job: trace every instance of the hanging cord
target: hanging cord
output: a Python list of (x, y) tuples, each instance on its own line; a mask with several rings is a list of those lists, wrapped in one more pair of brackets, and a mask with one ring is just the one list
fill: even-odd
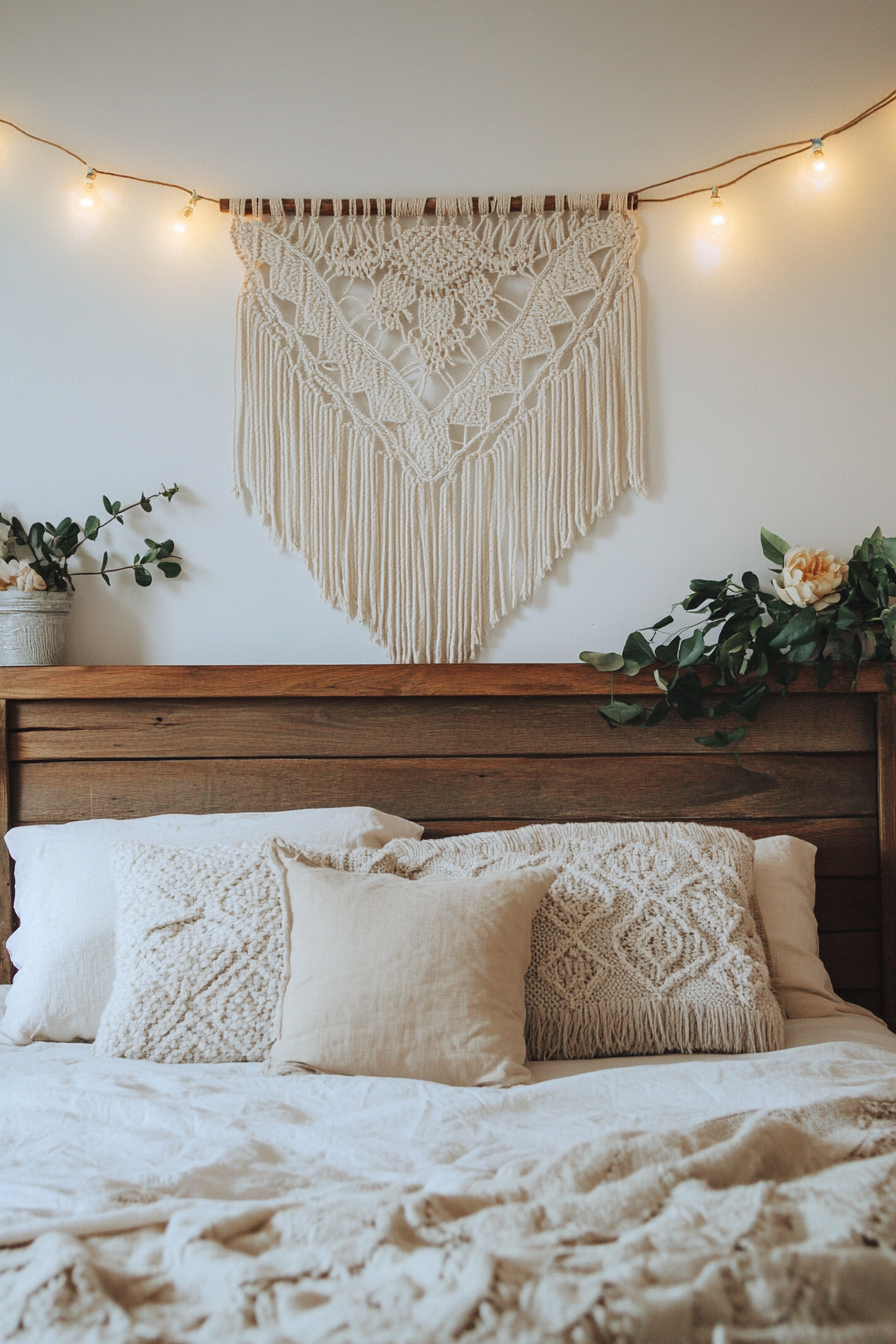
[[(92, 172), (97, 176), (105, 176), (129, 180), (151, 185), (157, 185), (185, 192), (189, 196), (195, 196), (197, 200), (211, 201), (215, 199), (195, 192), (190, 188), (174, 183), (111, 170), (93, 168)], [(58, 143), (30, 132), (8, 119), (0, 118), (0, 125), (5, 125), (31, 140), (57, 149), (88, 168), (88, 160), (67, 147)]]
[[(816, 138), (810, 137), (801, 140), (783, 143), (741, 153), (723, 161), (645, 186), (634, 193), (640, 204), (669, 202), (704, 193), (708, 188), (702, 186), (664, 197), (646, 197), (642, 193), (709, 173), (738, 162), (761, 155), (771, 154), (775, 157), (766, 159), (725, 182), (714, 183), (718, 188), (726, 188), (742, 180), (753, 173), (772, 164), (804, 152), (812, 147)], [(200, 201), (215, 201), (219, 199), (198, 193), (183, 185), (112, 170), (91, 169), (96, 176), (106, 176), (179, 190)], [(851, 129), (879, 111), (896, 102), (896, 88), (841, 125), (826, 132), (819, 139), (823, 141)], [(66, 146), (29, 132), (11, 120), (0, 118), (0, 125), (4, 125), (31, 140), (55, 148), (88, 168), (88, 160)]]
[[(648, 185), (638, 190), (639, 204), (650, 203), (665, 203), (697, 194), (703, 194), (707, 188), (703, 186), (669, 196), (657, 198), (646, 197), (642, 193), (712, 172), (729, 165), (758, 155), (774, 153), (774, 157), (755, 165), (729, 180), (715, 184), (719, 189), (731, 186), (762, 168), (811, 149), (817, 138), (811, 137), (802, 140), (784, 143), (738, 154), (721, 162)], [(882, 98), (843, 124), (826, 132), (817, 139), (824, 140), (850, 129), (896, 101), (896, 88)], [(777, 150), (785, 150), (790, 152), (777, 154)]]

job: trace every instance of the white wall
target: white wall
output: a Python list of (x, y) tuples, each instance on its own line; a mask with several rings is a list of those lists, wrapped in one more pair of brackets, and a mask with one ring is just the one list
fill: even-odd
[[(884, 93), (892, 82), (896, 5), (886, 0), (434, 0), (78, 0), (5, 0), (0, 11), (0, 113), (79, 150), (98, 165), (194, 184), (204, 194), (363, 195), (632, 188), (760, 144), (820, 133)], [(895, 532), (894, 425), (896, 107), (829, 144), (826, 191), (813, 191), (804, 159), (783, 162), (726, 193), (726, 224), (718, 258), (709, 253), (706, 198), (641, 210), (650, 499), (626, 498), (556, 569), (532, 602), (497, 628), (483, 657), (501, 661), (569, 661), (583, 648), (617, 648), (628, 629), (659, 617), (693, 577), (763, 566), (757, 538), (762, 523), (788, 539), (844, 551), (878, 523)], [(72, 160), (0, 129), (0, 342), (0, 507), (28, 519), (87, 515), (106, 492), (126, 501), (163, 480), (184, 482), (184, 494), (147, 520), (149, 535), (176, 537), (189, 577), (140, 592), (126, 579), (109, 592), (90, 579), (79, 586), (67, 658), (83, 663), (380, 662), (365, 629), (322, 604), (300, 558), (281, 555), (230, 495), (233, 311), (239, 276), (224, 217), (205, 205), (183, 248), (172, 247), (173, 192), (127, 183), (108, 188), (92, 233), (84, 232), (72, 200), (83, 171)]]

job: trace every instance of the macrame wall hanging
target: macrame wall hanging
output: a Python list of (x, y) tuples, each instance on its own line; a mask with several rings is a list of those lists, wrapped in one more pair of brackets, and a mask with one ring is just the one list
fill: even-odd
[(333, 218), (324, 219), (316, 200), (290, 220), (276, 201), (232, 202), (234, 244), (246, 270), (238, 313), (235, 469), (237, 491), (259, 514), (279, 545), (301, 552), (327, 600), (366, 626), (395, 662), (460, 662), (474, 657), (493, 625), (531, 595), (551, 566), (630, 485), (643, 492), (638, 296), (634, 266), (639, 234), (624, 196), (611, 196), (605, 212), (598, 196), (559, 196), (547, 212), (544, 197), (523, 198), (521, 211), (510, 214), (510, 197), (438, 200), (432, 218), (419, 200), (367, 203), (334, 201)]

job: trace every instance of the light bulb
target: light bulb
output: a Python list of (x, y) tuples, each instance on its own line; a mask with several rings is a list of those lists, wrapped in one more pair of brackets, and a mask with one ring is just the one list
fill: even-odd
[(711, 194), (711, 216), (710, 221), (713, 226), (719, 227), (724, 224), (724, 215), (722, 211), (722, 201), (717, 187), (713, 187)]
[(94, 202), (93, 194), (95, 190), (95, 183), (96, 173), (94, 169), (89, 167), (86, 176), (83, 188), (83, 193), (80, 199), (80, 205), (85, 208), (93, 208)]
[(821, 138), (814, 138), (812, 142), (813, 147), (812, 158), (812, 166), (814, 171), (820, 173), (826, 171), (827, 166), (823, 150)]
[(173, 225), (174, 231), (183, 234), (186, 229), (186, 224), (192, 216), (199, 198), (197, 192), (193, 191), (188, 202)]

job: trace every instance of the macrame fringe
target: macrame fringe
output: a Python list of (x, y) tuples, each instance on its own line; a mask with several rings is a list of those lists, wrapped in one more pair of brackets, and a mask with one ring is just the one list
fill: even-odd
[(594, 1040), (606, 1042), (605, 1056), (636, 1056), (669, 1053), (760, 1053), (784, 1048), (784, 1021), (780, 1011), (750, 1009), (735, 1004), (713, 1005), (687, 1004), (669, 997), (600, 1001), (575, 1014), (556, 1009), (528, 1013), (526, 1027), (527, 1053), (530, 1060), (590, 1058)]
[(250, 291), (243, 292), (238, 308), (235, 490), (258, 511), (280, 547), (301, 552), (327, 601), (367, 626), (395, 663), (453, 663), (473, 659), (492, 626), (531, 596), (552, 565), (629, 486), (644, 494), (637, 287), (632, 275), (597, 329), (578, 346), (568, 368), (546, 385), (536, 405), (502, 433), (485, 453), (471, 455), (444, 478), (424, 482), (380, 445), (369, 428), (349, 418), (320, 390), (298, 377), (290, 350), (270, 331)]

